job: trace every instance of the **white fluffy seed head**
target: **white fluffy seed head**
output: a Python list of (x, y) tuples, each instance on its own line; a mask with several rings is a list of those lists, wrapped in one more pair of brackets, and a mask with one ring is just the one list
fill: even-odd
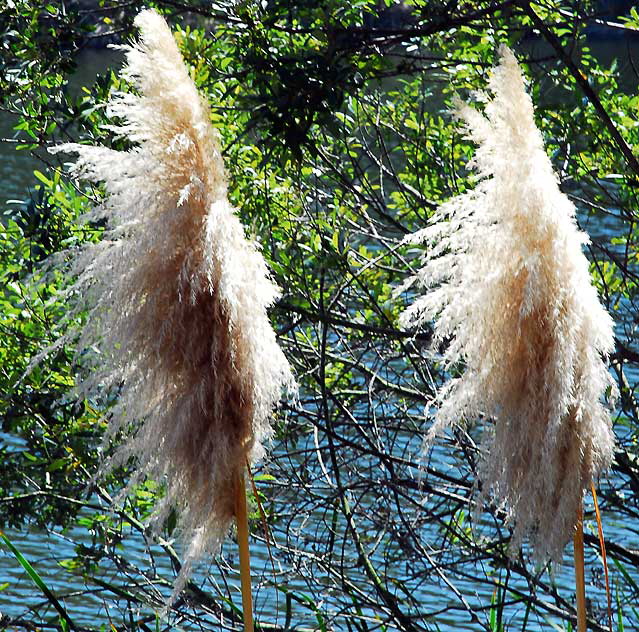
[(443, 366), (464, 366), (461, 377), (447, 381), (434, 402), (437, 409), (429, 440), (449, 425), (486, 416), (495, 421), (483, 442), (479, 473), (484, 495), (492, 490), (515, 524), (513, 546), (517, 546), (528, 533), (537, 559), (560, 559), (566, 542), (571, 538), (584, 490), (612, 461), (614, 442), (609, 412), (600, 400), (608, 388), (614, 388), (605, 362), (614, 345), (612, 320), (599, 302), (582, 249), (588, 237), (577, 229), (574, 206), (561, 191), (534, 120), (532, 103), (513, 53), (505, 47), (490, 80), (484, 114), (466, 104), (458, 104), (457, 116), (465, 123), (468, 135), (478, 146), (472, 165), (480, 178), (475, 188), (443, 204), (434, 214), (431, 224), (411, 237), (411, 242), (427, 244), (423, 268), (408, 282), (424, 291), (401, 317), (404, 326), (434, 321), (434, 349), (445, 343)]
[(76, 173), (83, 178), (105, 184), (105, 201), (86, 216), (87, 221), (103, 218), (107, 225), (101, 242), (87, 245), (75, 256), (70, 272), (74, 282), (68, 294), (75, 313), (88, 311), (85, 327), (66, 336), (77, 340), (83, 363), (93, 369), (77, 388), (80, 398), (117, 392), (117, 403), (112, 410), (107, 442), (122, 432), (125, 438), (103, 469), (107, 471), (135, 456), (137, 469), (128, 488), (147, 477), (165, 483), (166, 494), (156, 509), (154, 524), (160, 525), (172, 510), (178, 510), (178, 531), (188, 548), (174, 594), (184, 585), (193, 563), (206, 552), (215, 551), (228, 530), (234, 511), (232, 482), (237, 471), (263, 456), (264, 444), (271, 434), (270, 418), (283, 390), (295, 388), (290, 368), (278, 344), (265, 310), (279, 296), (257, 244), (247, 239), (236, 212), (227, 199), (227, 183), (217, 134), (210, 124), (209, 108), (199, 95), (164, 18), (149, 9), (136, 16), (141, 40), (127, 48), (124, 76), (132, 82), (138, 92), (113, 94), (107, 113), (121, 121), (114, 129), (135, 145), (129, 152), (75, 144), (56, 148), (77, 153)]

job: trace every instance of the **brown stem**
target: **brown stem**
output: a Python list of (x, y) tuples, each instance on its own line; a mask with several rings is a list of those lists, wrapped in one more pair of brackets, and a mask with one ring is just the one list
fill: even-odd
[(574, 558), (576, 585), (577, 617), (577, 626), (578, 632), (587, 632), (586, 604), (585, 599), (585, 576), (584, 553), (583, 524), (583, 507), (581, 502), (580, 502), (578, 511), (574, 537)]
[(249, 548), (248, 539), (248, 519), (247, 512), (246, 495), (243, 472), (241, 470), (236, 473), (235, 488), (235, 509), (240, 562), (240, 571), (244, 628), (245, 632), (253, 632), (251, 581)]
[(599, 540), (602, 557), (602, 560), (604, 568), (607, 603), (607, 609), (609, 628), (610, 632), (613, 631), (611, 594), (610, 589), (608, 569), (606, 549), (601, 518), (596, 491), (594, 482), (591, 482), (591, 491), (593, 499), (597, 522)]

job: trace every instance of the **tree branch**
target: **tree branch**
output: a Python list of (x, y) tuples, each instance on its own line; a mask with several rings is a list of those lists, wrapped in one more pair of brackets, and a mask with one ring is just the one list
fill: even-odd
[(604, 125), (608, 130), (616, 145), (624, 156), (629, 167), (635, 174), (639, 175), (639, 162), (628, 145), (623, 138), (605, 109), (593, 87), (589, 83), (585, 74), (564, 48), (558, 38), (536, 13), (528, 0), (518, 0), (518, 4), (524, 12), (528, 16), (544, 38), (552, 47), (571, 73), (575, 81), (580, 87), (599, 115)]

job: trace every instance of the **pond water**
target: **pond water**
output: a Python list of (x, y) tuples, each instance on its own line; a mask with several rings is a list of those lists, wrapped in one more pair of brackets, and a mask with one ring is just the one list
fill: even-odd
[[(6, 532), (15, 545), (34, 566), (54, 592), (66, 595), (65, 603), (78, 624), (95, 625), (108, 622), (110, 593), (98, 590), (88, 595), (81, 576), (64, 571), (57, 562), (63, 557), (73, 558), (75, 548), (80, 544), (90, 545), (90, 537), (84, 528), (66, 532), (27, 530)], [(43, 168), (37, 155), (15, 151), (14, 118), (0, 113), (0, 138), (5, 139), (0, 145), (0, 162), (3, 166), (3, 186), (0, 190), (0, 210), (19, 204), (28, 197), (35, 182), (31, 171)], [(38, 603), (38, 592), (15, 559), (5, 548), (0, 548), (0, 586), (7, 584), (0, 592), (0, 613), (8, 616), (29, 618), (28, 609)], [(251, 551), (254, 574), (256, 612), (266, 621), (284, 623), (284, 598), (269, 587), (271, 568), (267, 546), (253, 541)], [(152, 558), (154, 564), (165, 571), (164, 576), (171, 576), (170, 562), (159, 547), (138, 534), (126, 538), (126, 559), (143, 570)], [(90, 51), (83, 59), (76, 80), (77, 84), (91, 83), (96, 73), (119, 61), (113, 53)], [(632, 548), (636, 545), (636, 533), (612, 513), (606, 513), (606, 537)], [(234, 569), (235, 559), (233, 544), (229, 542), (224, 546), (224, 555), (217, 564), (225, 566), (224, 573), (230, 578), (228, 589), (238, 604), (239, 577)], [(485, 606), (491, 603), (491, 590), (484, 585), (479, 587), (469, 580), (457, 583), (470, 603)], [(591, 216), (586, 227), (597, 238), (608, 240), (618, 228), (613, 216), (607, 215), (599, 220)], [(564, 565), (556, 574), (555, 581), (560, 593), (571, 596), (574, 582), (568, 548)], [(442, 630), (464, 629), (468, 624), (467, 614), (451, 612), (438, 621)], [(421, 586), (418, 599), (428, 604), (441, 604), (443, 597), (440, 587), (433, 583), (431, 588)], [(197, 624), (183, 624), (183, 629), (215, 629), (219, 621), (212, 617)], [(433, 459), (455, 467), (444, 447), (435, 448)], [(301, 578), (289, 577), (289, 586), (304, 591), (305, 585)], [(588, 568), (599, 568), (599, 561), (589, 552)], [(213, 566), (210, 574), (210, 582), (221, 576), (219, 567)], [(600, 591), (589, 586), (590, 596), (603, 601)], [(104, 581), (115, 575), (116, 569), (104, 568)], [(409, 453), (419, 454), (420, 445), (402, 447)], [(639, 581), (639, 571), (631, 568), (635, 580)], [(159, 588), (159, 593), (166, 595), (169, 589), (165, 586)], [(197, 579), (201, 582), (206, 574), (204, 568)], [(589, 523), (588, 530), (595, 534), (595, 527)], [(0, 436), (0, 441), (10, 441), (10, 437)], [(309, 620), (309, 629), (313, 629), (313, 622)], [(526, 590), (525, 585), (518, 588)]]

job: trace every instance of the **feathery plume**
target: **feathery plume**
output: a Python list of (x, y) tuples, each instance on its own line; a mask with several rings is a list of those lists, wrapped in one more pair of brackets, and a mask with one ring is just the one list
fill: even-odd
[(534, 120), (533, 107), (514, 54), (503, 46), (500, 61), (489, 82), (490, 96), (484, 95), (485, 113), (459, 102), (456, 115), (465, 123), (468, 135), (478, 146), (472, 165), (479, 176), (475, 188), (445, 203), (436, 211), (429, 226), (409, 237), (411, 242), (428, 244), (423, 268), (404, 285), (427, 290), (402, 315), (403, 326), (435, 320), (433, 348), (443, 347), (443, 368), (464, 367), (460, 377), (447, 381), (433, 402), (437, 409), (428, 440), (452, 424), (485, 416), (495, 421), (482, 444), (479, 476), (483, 483), (482, 499), (491, 489), (514, 523), (514, 548), (529, 534), (537, 560), (558, 559), (573, 533), (584, 490), (612, 461), (614, 441), (609, 414), (600, 399), (612, 382), (604, 362), (613, 348), (612, 320), (599, 302), (582, 249), (588, 237), (577, 229), (574, 206), (561, 191)]
[(113, 129), (135, 145), (129, 152), (76, 144), (59, 146), (56, 150), (79, 154), (74, 168), (77, 176), (104, 184), (106, 200), (87, 215), (86, 221), (105, 220), (106, 228), (101, 242), (87, 245), (74, 259), (69, 271), (74, 281), (68, 296), (75, 299), (74, 312), (88, 311), (83, 328), (67, 335), (76, 337), (83, 364), (92, 370), (77, 388), (80, 397), (117, 392), (117, 404), (112, 408), (107, 443), (121, 432), (127, 437), (103, 468), (105, 472), (135, 456), (138, 466), (125, 492), (146, 477), (165, 483), (166, 491), (151, 521), (157, 528), (174, 508), (178, 511), (178, 531), (188, 547), (185, 562), (174, 588), (174, 596), (184, 584), (194, 561), (218, 548), (233, 518), (237, 473), (263, 455), (265, 441), (271, 435), (270, 416), (284, 389), (294, 388), (292, 376), (265, 311), (279, 295), (257, 245), (246, 238), (236, 212), (227, 199), (227, 183), (218, 136), (210, 123), (209, 107), (199, 95), (164, 19), (154, 11), (144, 10), (135, 18), (142, 35), (140, 41), (127, 47), (123, 77), (132, 82), (138, 93), (115, 93), (106, 112), (122, 122)]

